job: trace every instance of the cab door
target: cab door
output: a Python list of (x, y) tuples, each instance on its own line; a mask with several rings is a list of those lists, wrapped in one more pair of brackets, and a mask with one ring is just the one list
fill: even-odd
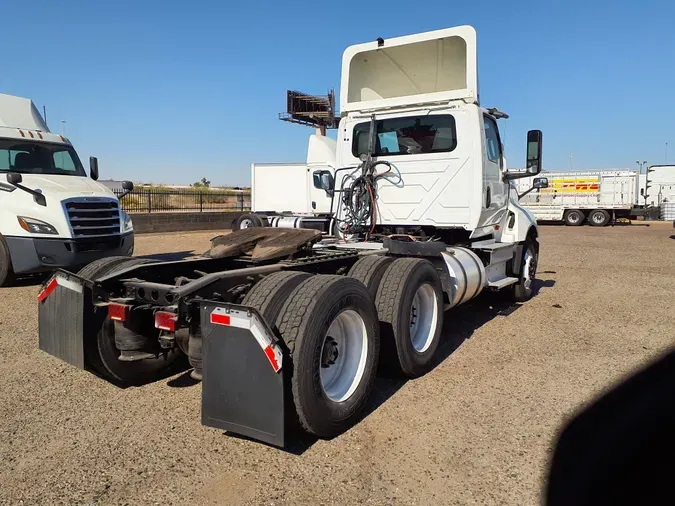
[(483, 168), (483, 186), (481, 219), (477, 228), (492, 226), (500, 223), (508, 203), (508, 185), (503, 179), (503, 165), (504, 161), (502, 144), (500, 138), (496, 120), (488, 115), (483, 115), (482, 128), (482, 134), (483, 146), (482, 150)]

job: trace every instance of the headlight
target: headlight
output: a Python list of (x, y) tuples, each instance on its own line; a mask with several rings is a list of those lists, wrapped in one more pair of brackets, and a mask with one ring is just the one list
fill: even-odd
[(133, 223), (131, 217), (126, 213), (127, 212), (121, 211), (122, 223), (122, 233), (128, 232), (133, 230)]
[(26, 230), (26, 231), (31, 233), (48, 234), (59, 234), (55, 227), (48, 223), (43, 221), (28, 217), (18, 216), (17, 219), (22, 229)]

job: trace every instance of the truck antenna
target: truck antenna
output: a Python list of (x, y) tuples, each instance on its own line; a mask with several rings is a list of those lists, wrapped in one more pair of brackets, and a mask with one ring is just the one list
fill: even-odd
[(43, 117), (45, 124), (46, 125), (48, 129), (47, 122), (46, 107), (47, 106), (43, 105)]

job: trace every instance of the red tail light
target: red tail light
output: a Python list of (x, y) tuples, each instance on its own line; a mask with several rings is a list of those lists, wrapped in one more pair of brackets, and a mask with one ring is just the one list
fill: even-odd
[(112, 303), (108, 305), (108, 315), (111, 320), (119, 321), (123, 322), (127, 320), (130, 308), (130, 306), (121, 304)]
[(175, 332), (177, 316), (175, 313), (163, 311), (156, 311), (155, 314), (155, 327), (159, 329), (171, 332)]

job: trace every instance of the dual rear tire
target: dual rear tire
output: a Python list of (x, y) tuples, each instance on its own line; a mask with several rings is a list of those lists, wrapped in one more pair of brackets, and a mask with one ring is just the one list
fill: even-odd
[(365, 285), (375, 300), (379, 318), (382, 343), (382, 369), (411, 378), (417, 377), (427, 372), (433, 366), (433, 358), (440, 344), (443, 320), (443, 293), (439, 275), (432, 263), (425, 259), (407, 258), (396, 259), (377, 255), (364, 257), (356, 262), (349, 272), (349, 276), (359, 280)]
[(443, 309), (443, 302), (440, 278), (433, 265), (428, 260), (370, 256), (359, 260), (352, 268), (348, 276), (316, 275), (290, 271), (278, 272), (263, 278), (249, 292), (241, 304), (256, 308), (278, 337), (287, 357), (284, 364), (288, 380), (288, 394), (292, 399), (297, 422), (305, 431), (322, 438), (331, 438), (343, 432), (357, 422), (366, 408), (380, 358), (393, 366), (393, 370), (408, 377), (417, 377), (428, 371), (440, 343)]
[[(121, 353), (116, 344), (115, 337), (115, 328), (116, 324), (105, 315), (99, 331), (95, 336), (85, 336), (85, 357), (87, 366), (99, 375), (120, 386), (143, 384), (177, 372), (186, 366), (185, 355), (177, 348), (155, 358), (129, 362), (119, 360)], [(106, 257), (90, 263), (78, 272), (78, 276), (94, 281), (127, 268), (153, 262), (149, 259), (124, 257)], [(148, 340), (156, 339), (159, 332), (153, 327), (143, 331)]]
[(605, 226), (611, 221), (611, 216), (608, 211), (601, 209), (593, 210), (589, 212), (588, 216), (582, 211), (578, 209), (570, 209), (565, 212), (563, 218), (564, 223), (569, 226), (581, 226), (586, 220), (592, 226), (601, 227)]
[(363, 413), (374, 382), (380, 347), (377, 314), (371, 295), (361, 282), (344, 276), (311, 275), (295, 272), (281, 272), (270, 275), (253, 287), (242, 304), (255, 307), (273, 328), (285, 350), (289, 394), (293, 401), (297, 420), (304, 430), (319, 437), (330, 438), (339, 434), (354, 424)]

